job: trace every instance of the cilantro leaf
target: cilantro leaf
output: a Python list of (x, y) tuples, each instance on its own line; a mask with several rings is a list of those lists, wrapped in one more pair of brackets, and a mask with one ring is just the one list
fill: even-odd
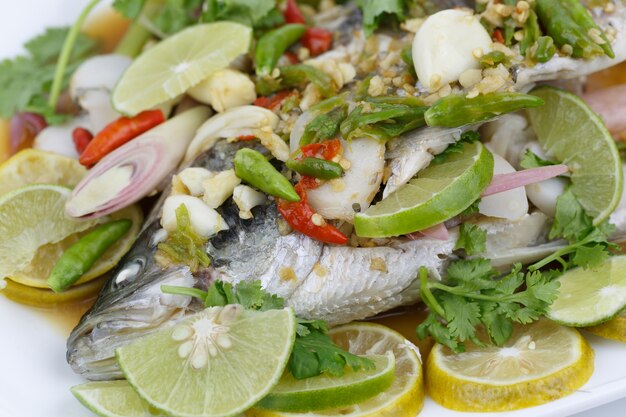
[(449, 155), (462, 152), (465, 143), (473, 143), (480, 140), (481, 138), (480, 134), (475, 131), (468, 131), (464, 132), (456, 142), (451, 144), (441, 153), (435, 156), (435, 157), (431, 163), (435, 164), (439, 164), (445, 161)]
[(520, 166), (525, 169), (535, 168), (539, 167), (555, 165), (555, 163), (551, 161), (543, 159), (538, 156), (529, 149), (528, 148), (520, 162)]
[(207, 307), (214, 306), (223, 306), (229, 304), (240, 304), (246, 309), (265, 311), (273, 309), (280, 309), (284, 308), (284, 300), (276, 295), (266, 292), (262, 287), (261, 281), (257, 280), (252, 282), (244, 281), (240, 282), (234, 287), (232, 284), (219, 281), (214, 282), (208, 290), (204, 300)]
[[(36, 112), (43, 115), (50, 124), (62, 122), (64, 118), (58, 118), (53, 109), (47, 107), (46, 102), (54, 75), (57, 60), (69, 28), (52, 28), (32, 39), (25, 44), (28, 55), (0, 61), (0, 117), (9, 118), (16, 113), (24, 111)], [(83, 59), (95, 52), (97, 43), (85, 35), (79, 34), (64, 76), (63, 85), (67, 85), (70, 76)]]
[(460, 214), (460, 216), (467, 217), (471, 216), (475, 214), (479, 213), (479, 205), (481, 201), (481, 198), (479, 198), (476, 200), (467, 208)]
[(470, 223), (463, 223), (460, 227), (459, 237), (455, 245), (454, 249), (464, 249), (467, 255), (473, 255), (485, 252), (486, 250), (486, 232), (478, 226)]
[(323, 322), (299, 320), (298, 325), (299, 330), (288, 366), (289, 370), (296, 379), (304, 379), (327, 373), (333, 376), (342, 376), (346, 365), (355, 370), (368, 370), (373, 369), (374, 365), (372, 361), (355, 355), (343, 350), (333, 343)]
[(113, 3), (113, 7), (126, 17), (126, 18), (135, 20), (140, 14), (145, 4), (146, 0), (115, 0)]
[(574, 256), (572, 260), (575, 265), (580, 266), (584, 268), (593, 268), (598, 266), (608, 258), (610, 254), (607, 250), (606, 246), (601, 244), (596, 244), (592, 246), (583, 246), (576, 249)]
[(365, 33), (368, 37), (376, 30), (383, 21), (390, 18), (399, 21), (403, 21), (405, 17), (404, 14), (404, 5), (402, 0), (357, 0), (357, 5), (361, 8), (363, 15), (363, 21)]

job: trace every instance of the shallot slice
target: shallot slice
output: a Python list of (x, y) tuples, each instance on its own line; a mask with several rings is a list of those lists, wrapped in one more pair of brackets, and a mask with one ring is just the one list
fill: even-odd
[(449, 237), (449, 233), (447, 228), (444, 223), (440, 223), (436, 225), (426, 229), (411, 233), (406, 235), (407, 238), (411, 240), (416, 240), (422, 237), (428, 237), (439, 240), (447, 240)]
[(506, 174), (495, 175), (487, 188), (483, 192), (481, 196), (484, 197), (528, 185), (540, 182), (567, 173), (569, 168), (565, 165), (562, 164), (533, 168)]

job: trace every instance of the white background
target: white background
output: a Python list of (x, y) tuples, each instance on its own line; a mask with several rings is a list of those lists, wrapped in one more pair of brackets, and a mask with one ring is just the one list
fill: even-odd
[[(53, 328), (42, 316), (12, 303), (0, 296), (0, 417), (77, 417), (90, 416), (71, 397), (66, 388), (81, 381), (78, 377), (72, 374), (64, 360), (65, 347), (63, 338), (57, 329)], [(0, 15), (0, 58), (10, 57), (20, 53), (23, 42), (42, 31), (46, 26), (63, 25), (72, 22), (88, 0), (1, 0), (2, 8)], [(626, 398), (607, 405), (577, 414), (576, 417), (617, 417), (626, 415)], [(619, 361), (613, 366), (624, 369), (626, 361)], [(46, 410), (45, 415), (41, 414), (33, 410)], [(427, 410), (419, 416), (429, 417)], [(37, 377), (38, 372), (46, 376), (41, 378)]]

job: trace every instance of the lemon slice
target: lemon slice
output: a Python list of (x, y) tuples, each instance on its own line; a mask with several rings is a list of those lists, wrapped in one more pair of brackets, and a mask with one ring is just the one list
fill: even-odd
[(112, 97), (113, 106), (122, 113), (132, 115), (159, 105), (184, 93), (190, 88), (204, 80), (214, 72), (227, 67), (237, 56), (248, 52), (252, 33), (251, 28), (237, 23), (224, 21), (213, 23), (196, 25), (181, 31), (162, 41), (139, 56), (124, 73), (115, 88)]
[(457, 354), (440, 344), (434, 346), (428, 358), (426, 368), (426, 382), (428, 393), (436, 402), (449, 409), (467, 412), (489, 412), (514, 410), (546, 403), (571, 394), (587, 382), (593, 371), (593, 352), (579, 332), (544, 319), (527, 326), (516, 326), (512, 337), (503, 347), (491, 346), (479, 347), (471, 343), (466, 344), (466, 352)]
[(402, 235), (431, 227), (459, 214), (477, 200), (483, 190), (490, 183), (493, 173), (493, 155), (479, 142), (462, 145), (461, 152), (450, 154), (441, 164), (432, 164), (422, 171), (416, 177), (381, 201), (368, 209), (363, 213), (356, 214), (354, 221), (356, 235), (363, 237), (388, 237)]
[(415, 417), (423, 407), (424, 393), (422, 369), (416, 347), (398, 333), (384, 326), (371, 323), (352, 323), (332, 329), (330, 333), (335, 343), (354, 354), (361, 355), (383, 354), (388, 351), (392, 351), (396, 359), (395, 378), (390, 388), (372, 398), (355, 405), (308, 413), (293, 413), (256, 409), (246, 411), (246, 417), (316, 417), (320, 416), (337, 417), (345, 416), (352, 417)]
[(90, 382), (72, 387), (71, 391), (78, 400), (86, 407), (98, 416), (105, 417), (143, 417), (158, 416), (163, 414), (150, 412), (150, 407), (142, 400), (125, 380), (118, 381), (108, 381)]
[(610, 320), (626, 307), (626, 256), (613, 256), (594, 269), (577, 268), (569, 270), (557, 279), (560, 284), (558, 295), (552, 304), (547, 314), (549, 318), (562, 324), (576, 327), (591, 326)]
[[(47, 279), (54, 266), (65, 250), (75, 243), (81, 237), (89, 232), (94, 228), (90, 228), (80, 233), (73, 234), (59, 242), (46, 244), (40, 247), (29, 264), (23, 269), (9, 276), (13, 281), (25, 285), (38, 288), (48, 288)], [(104, 274), (114, 267), (131, 248), (142, 226), (143, 220), (143, 214), (139, 206), (133, 205), (112, 214), (108, 218), (112, 220), (128, 219), (132, 221), (132, 225), (129, 231), (100, 257), (89, 271), (82, 276), (74, 285), (78, 285), (92, 280)]]
[(68, 187), (74, 187), (83, 178), (87, 171), (77, 160), (61, 155), (34, 149), (26, 149), (14, 155), (9, 159), (0, 165), (0, 195), (29, 184), (53, 184), (62, 185)]
[(70, 189), (64, 187), (52, 185), (29, 185), (10, 192), (0, 197), (0, 278), (10, 276), (27, 267), (37, 253), (38, 248), (46, 244), (58, 242), (75, 233), (83, 231), (94, 225), (96, 221), (78, 221), (67, 216), (64, 207), (70, 195)]
[(102, 277), (80, 285), (74, 286), (61, 293), (56, 293), (49, 289), (41, 289), (23, 285), (16, 283), (9, 278), (3, 281), (6, 285), (4, 289), (0, 290), (0, 294), (13, 301), (23, 304), (41, 308), (54, 308), (81, 300), (84, 301), (96, 296), (108, 277)]
[(626, 342), (626, 310), (622, 310), (616, 317), (609, 321), (595, 326), (587, 327), (583, 330), (589, 331), (589, 332), (598, 336), (623, 342)]
[(292, 309), (272, 310), (264, 312), (245, 310), (239, 305), (228, 305), (224, 307), (213, 307), (184, 319), (174, 326), (153, 333), (116, 350), (120, 368), (131, 385), (143, 400), (165, 414), (180, 417), (224, 417), (233, 416), (249, 408), (263, 398), (278, 382), (288, 362), (295, 339), (295, 317)]
[(552, 87), (545, 86), (533, 90), (532, 94), (541, 98), (546, 102), (543, 107), (527, 110), (530, 120), (538, 139), (547, 155), (567, 165), (570, 169), (573, 192), (589, 215), (593, 217), (596, 225), (606, 219), (614, 210), (621, 198), (623, 177), (621, 160), (614, 140), (601, 119), (586, 103), (572, 93)]

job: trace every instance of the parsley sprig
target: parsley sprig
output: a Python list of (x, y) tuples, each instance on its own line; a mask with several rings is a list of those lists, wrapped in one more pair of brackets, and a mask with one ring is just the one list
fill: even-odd
[[(296, 339), (288, 365), (288, 369), (296, 379), (303, 379), (325, 374), (340, 376), (344, 374), (346, 367), (350, 367), (355, 371), (373, 369), (374, 364), (371, 360), (349, 353), (333, 343), (328, 333), (328, 326), (326, 322), (321, 320), (305, 320), (297, 318)], [(224, 306), (228, 304), (239, 304), (248, 309), (263, 311), (284, 308), (284, 299), (268, 292), (263, 289), (260, 281), (246, 282), (241, 282), (236, 285), (216, 280), (207, 291), (192, 288), (173, 286), (162, 286), (161, 290), (165, 293), (190, 296), (197, 298), (204, 302), (206, 307), (219, 306)]]

